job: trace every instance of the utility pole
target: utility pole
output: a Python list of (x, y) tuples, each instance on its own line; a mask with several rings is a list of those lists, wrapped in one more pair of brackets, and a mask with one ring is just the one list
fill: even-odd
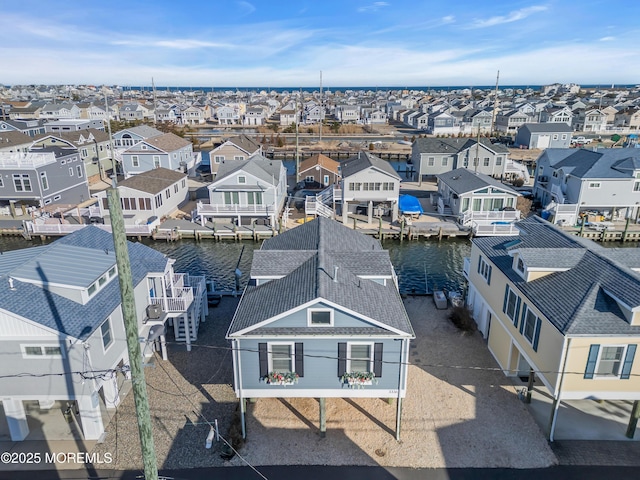
[(144, 467), (144, 480), (158, 480), (158, 470), (153, 438), (149, 406), (146, 385), (142, 363), (132, 277), (125, 230), (119, 194), (115, 186), (107, 190), (107, 194), (118, 274), (122, 302), (121, 306), (124, 322), (132, 381), (132, 388), (133, 392)]
[(156, 91), (153, 76), (152, 79), (153, 98), (154, 106), (154, 126), (156, 126), (157, 120), (157, 104)]
[(478, 124), (477, 138), (476, 149), (476, 156), (474, 160), (474, 173), (477, 174), (477, 172), (479, 161), (479, 153), (480, 133), (480, 124)]
[(117, 175), (117, 170), (115, 160), (114, 146), (113, 144), (111, 124), (110, 113), (108, 103), (107, 93), (105, 91), (105, 107), (107, 118), (107, 125), (109, 140), (109, 152), (110, 158), (112, 162), (112, 175)]
[(497, 75), (495, 91), (494, 105), (492, 114), (491, 125), (490, 134), (493, 134), (494, 130), (494, 127), (496, 119), (498, 104), (498, 95), (499, 75), (499, 71), (498, 69)]
[[(299, 168), (300, 170), (299, 161), (299, 120), (298, 115), (299, 117), (298, 106), (298, 99), (296, 96), (295, 107), (295, 114), (294, 118), (295, 122), (295, 151), (296, 173), (296, 189), (299, 182), (300, 182), (299, 175)], [(301, 118), (301, 113), (300, 116)]]

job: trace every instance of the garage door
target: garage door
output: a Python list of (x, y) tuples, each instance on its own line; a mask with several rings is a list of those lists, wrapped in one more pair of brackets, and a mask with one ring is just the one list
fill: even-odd
[(543, 149), (548, 148), (550, 143), (550, 135), (539, 135), (537, 141), (537, 146), (534, 148)]

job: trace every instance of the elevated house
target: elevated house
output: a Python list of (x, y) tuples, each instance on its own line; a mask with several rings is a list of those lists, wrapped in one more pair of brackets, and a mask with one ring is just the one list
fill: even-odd
[(287, 179), (286, 170), (282, 162), (278, 160), (270, 160), (260, 155), (255, 155), (245, 160), (237, 160), (221, 163), (219, 167), (215, 181), (208, 186), (209, 194), (209, 204), (201, 201), (197, 203), (197, 213), (200, 217), (202, 225), (208, 220), (214, 221), (218, 218), (234, 219), (236, 225), (250, 225), (254, 220), (267, 219), (274, 229), (285, 202), (287, 193)]
[(262, 155), (262, 146), (250, 138), (246, 135), (242, 134), (225, 140), (219, 145), (209, 152), (211, 173), (215, 178), (221, 163), (229, 161), (242, 161), (247, 159), (254, 155)]
[(533, 192), (535, 197), (552, 216), (552, 220), (557, 223), (576, 224), (581, 217), (598, 217), (602, 220), (611, 221), (630, 219), (635, 222), (640, 216), (640, 154), (636, 148), (599, 149), (595, 151), (584, 149), (548, 149), (540, 155), (536, 162), (537, 168)]
[(339, 162), (332, 159), (325, 155), (318, 153), (304, 160), (300, 163), (298, 176), (299, 180), (304, 182), (309, 188), (320, 187), (327, 187), (338, 183), (341, 178), (341, 166)]
[[(605, 405), (610, 401), (620, 401), (606, 408), (615, 409), (617, 415), (630, 418), (626, 436), (634, 438), (640, 397), (640, 362), (635, 357), (640, 338), (640, 257), (634, 249), (610, 249), (568, 234), (538, 217), (532, 217), (517, 223), (521, 234), (509, 238), (487, 237), (473, 239), (470, 259), (465, 259), (464, 274), (470, 283), (467, 302), (492, 355), (506, 376), (529, 378), (525, 399), (534, 389), (553, 401), (548, 411), (548, 436), (553, 442), (556, 426), (561, 422), (593, 424), (595, 420), (601, 425), (605, 418), (594, 417), (593, 409), (589, 408), (589, 413), (580, 413), (586, 404), (592, 405), (595, 400)], [(624, 427), (618, 427), (618, 439), (625, 439)], [(589, 433), (594, 436), (601, 429), (594, 426)], [(572, 417), (563, 417), (571, 409)]]
[(88, 130), (96, 130), (105, 131), (105, 126), (103, 120), (75, 119), (60, 119), (62, 120), (49, 121), (44, 124), (45, 133), (61, 133)]
[[(117, 407), (122, 399), (118, 385), (128, 373), (129, 359), (126, 344), (117, 267), (112, 234), (93, 226), (88, 226), (51, 244), (3, 253), (0, 258), (0, 348), (3, 358), (0, 368), (0, 387), (2, 404), (12, 441), (30, 440), (30, 424), (27, 419), (26, 408), (38, 408), (43, 411), (71, 406), (67, 410), (70, 422), (77, 424), (85, 440), (99, 440), (103, 435), (105, 410)], [(197, 337), (197, 328), (207, 309), (204, 277), (193, 277), (173, 272), (173, 261), (157, 251), (140, 243), (128, 243), (136, 308), (137, 326), (141, 340), (142, 356), (149, 357), (158, 348), (166, 360), (165, 327), (167, 320), (172, 319), (178, 341), (188, 342)], [(16, 372), (27, 374), (16, 376)]]
[(145, 125), (140, 125), (138, 126), (124, 129), (114, 133), (113, 136), (114, 146), (118, 149), (125, 149), (138, 143), (144, 140), (163, 135), (164, 133), (152, 127)]
[(10, 131), (18, 131), (28, 136), (33, 137), (39, 134), (45, 133), (43, 121), (35, 119), (31, 120), (18, 120), (4, 119), (0, 121), (0, 133), (4, 133)]
[(334, 199), (338, 200), (336, 193), (340, 194), (339, 198), (341, 206), (343, 223), (347, 223), (349, 214), (358, 213), (367, 214), (368, 223), (372, 222), (373, 216), (391, 216), (392, 221), (396, 221), (398, 217), (398, 201), (401, 178), (389, 163), (366, 151), (359, 151), (358, 155), (341, 163), (341, 188), (338, 192), (334, 192)]
[(596, 108), (585, 108), (574, 111), (574, 115), (572, 120), (574, 129), (577, 131), (599, 133), (606, 131), (607, 119), (607, 114)]
[(564, 123), (570, 126), (572, 126), (574, 114), (569, 107), (566, 106), (562, 107), (553, 107), (547, 108), (541, 111), (539, 115), (540, 121), (542, 123)]
[(160, 167), (183, 172), (193, 176), (197, 165), (199, 165), (200, 153), (193, 153), (193, 146), (190, 141), (171, 133), (167, 133), (145, 139), (123, 150), (120, 155), (125, 176), (127, 177)]
[(496, 235), (512, 235), (517, 232), (513, 223), (520, 218), (520, 211), (516, 209), (517, 199), (521, 195), (508, 186), (489, 176), (479, 173), (475, 173), (465, 168), (459, 168), (449, 172), (437, 175), (438, 191), (437, 209), (439, 214), (456, 216), (461, 224), (472, 228), (475, 236)]
[(481, 138), (479, 143), (476, 139), (454, 138), (438, 138), (427, 137), (415, 139), (412, 145), (412, 162), (416, 169), (420, 183), (424, 176), (432, 176), (451, 171), (457, 168), (468, 168), (476, 172), (500, 178), (506, 174), (506, 167), (509, 151), (506, 146), (499, 144), (492, 144), (487, 138)]
[(569, 148), (571, 144), (572, 132), (572, 127), (562, 122), (557, 123), (529, 123), (521, 126), (518, 130), (515, 139), (515, 145), (533, 149), (560, 148)]
[[(160, 167), (130, 177), (119, 182), (117, 186), (119, 193), (125, 224), (158, 224), (160, 219), (164, 218), (175, 212), (181, 205), (188, 201), (189, 193), (186, 174), (181, 172)], [(109, 218), (108, 203), (105, 190), (93, 195), (99, 200), (99, 216), (103, 218)]]
[(325, 398), (396, 398), (398, 412), (396, 430), (399, 436), (401, 403), (406, 394), (408, 357), (411, 339), (415, 336), (398, 291), (397, 279), (387, 251), (383, 250), (378, 241), (356, 232), (332, 220), (321, 217), (265, 241), (260, 250), (254, 252), (250, 282), (246, 288), (227, 332), (227, 338), (233, 343), (234, 391), (240, 400), (244, 427), (244, 399), (312, 397), (319, 398), (321, 420), (326, 416)]

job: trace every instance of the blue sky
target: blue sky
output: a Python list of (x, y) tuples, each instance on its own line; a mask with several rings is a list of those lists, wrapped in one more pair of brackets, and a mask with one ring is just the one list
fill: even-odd
[(91, 1), (3, 0), (0, 10), (0, 84), (67, 83), (150, 85), (152, 76), (157, 85), (179, 86), (280, 87), (317, 87), (321, 70), (325, 86), (409, 86), (494, 85), (498, 69), (502, 85), (536, 85), (557, 82), (573, 82), (585, 84), (640, 83), (640, 2), (633, 0), (558, 0), (542, 1), (462, 0), (445, 2), (423, 1), (314, 0), (168, 1)]

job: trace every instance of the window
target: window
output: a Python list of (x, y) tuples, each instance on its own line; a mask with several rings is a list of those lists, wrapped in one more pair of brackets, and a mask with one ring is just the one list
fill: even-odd
[(567, 134), (562, 134), (561, 137), (562, 140), (566, 140), (567, 138)]
[(293, 344), (288, 343), (286, 344), (269, 343), (269, 372), (276, 372), (285, 373), (294, 371), (294, 359)]
[(490, 159), (489, 157), (485, 157), (483, 160), (483, 166), (488, 167), (490, 166)]
[(153, 156), (154, 168), (159, 168), (160, 166), (160, 156), (156, 155)]
[(371, 372), (373, 369), (373, 345), (369, 343), (365, 344), (359, 343), (347, 343), (347, 363), (346, 368), (348, 373), (355, 372)]
[(525, 268), (523, 260), (519, 257), (517, 261), (517, 267), (516, 267), (518, 271), (524, 274)]
[(149, 198), (140, 198), (138, 199), (139, 209), (142, 210), (151, 210), (151, 203)]
[(116, 271), (116, 267), (114, 266), (108, 271), (108, 275), (110, 279), (111, 278), (115, 275)]
[(241, 161), (245, 159), (245, 157), (241, 155), (239, 156), (234, 156), (234, 160), (236, 160)]
[(165, 196), (168, 200), (169, 199), (171, 195), (170, 193), (170, 189), (166, 189), (165, 192)]
[(101, 324), (100, 329), (101, 337), (104, 350), (106, 351), (113, 342), (113, 340), (110, 323), (110, 318), (108, 318)]
[(490, 286), (492, 268), (484, 259), (481, 255), (479, 258), (478, 267), (478, 272), (487, 282)]
[[(634, 182), (633, 192), (639, 192), (640, 190), (640, 181), (636, 181), (638, 182)], [(2, 186), (1, 184), (1, 180), (0, 182), (0, 186)]]
[(558, 134), (553, 134), (553, 140), (558, 140)]
[(85, 148), (84, 147), (81, 151), (81, 155), (83, 158), (88, 156), (88, 150)]
[(184, 188), (186, 187), (186, 179), (183, 179), (181, 183), (181, 187)]
[(463, 165), (464, 167), (468, 167), (469, 165), (469, 159), (467, 158), (466, 157), (463, 161)]
[(501, 156), (497, 156), (496, 159), (496, 166), (501, 166), (502, 164), (502, 158)]
[(3, 179), (1, 175), (0, 176), (0, 188), (4, 187)]
[(29, 174), (13, 174), (14, 187), (16, 192), (31, 192), (32, 190)]
[(247, 203), (250, 205), (262, 205), (262, 192), (248, 192), (247, 195)]
[(244, 176), (238, 176), (238, 183), (241, 184), (246, 184), (246, 177)]
[(218, 155), (214, 156), (214, 163), (218, 164), (224, 161), (225, 159), (225, 157), (223, 156)]
[(132, 166), (134, 167), (138, 167), (140, 166), (139, 161), (139, 157), (136, 155), (132, 155), (131, 160), (132, 158)]
[(443, 166), (447, 166), (448, 164), (448, 157), (443, 157), (442, 160), (441, 165)]
[(601, 183), (599, 182), (590, 182), (588, 186), (588, 188), (593, 189), (599, 189), (601, 187)]
[(42, 172), (40, 174), (40, 178), (43, 191), (44, 190), (48, 190), (49, 188), (46, 172)]
[(88, 289), (88, 294), (90, 298), (97, 290), (97, 286), (94, 282)]
[(521, 299), (512, 291), (507, 284), (505, 291), (505, 296), (503, 306), (503, 312), (513, 321), (514, 325), (517, 324)]
[(305, 179), (305, 183), (313, 183), (315, 181), (313, 176), (306, 176)]
[(527, 309), (523, 324), (523, 335), (529, 342), (533, 342), (536, 326), (536, 322), (538, 318), (530, 309)]
[(83, 177), (82, 165), (78, 165), (77, 167), (76, 165), (76, 172), (78, 177), (81, 178)]
[(308, 326), (333, 326), (333, 309), (308, 309)]
[(155, 204), (156, 208), (160, 208), (158, 207), (162, 206), (162, 194), (159, 194), (155, 196)]
[(238, 205), (239, 203), (239, 193), (237, 192), (224, 192), (224, 201), (225, 205)]
[(434, 166), (435, 161), (435, 157), (428, 157), (428, 166)]
[(179, 189), (179, 188), (178, 184), (175, 184), (174, 187), (174, 193), (178, 193)]
[(60, 346), (52, 345), (21, 345), (22, 355), (23, 353), (23, 358), (35, 358), (44, 359), (63, 358), (62, 350)]

